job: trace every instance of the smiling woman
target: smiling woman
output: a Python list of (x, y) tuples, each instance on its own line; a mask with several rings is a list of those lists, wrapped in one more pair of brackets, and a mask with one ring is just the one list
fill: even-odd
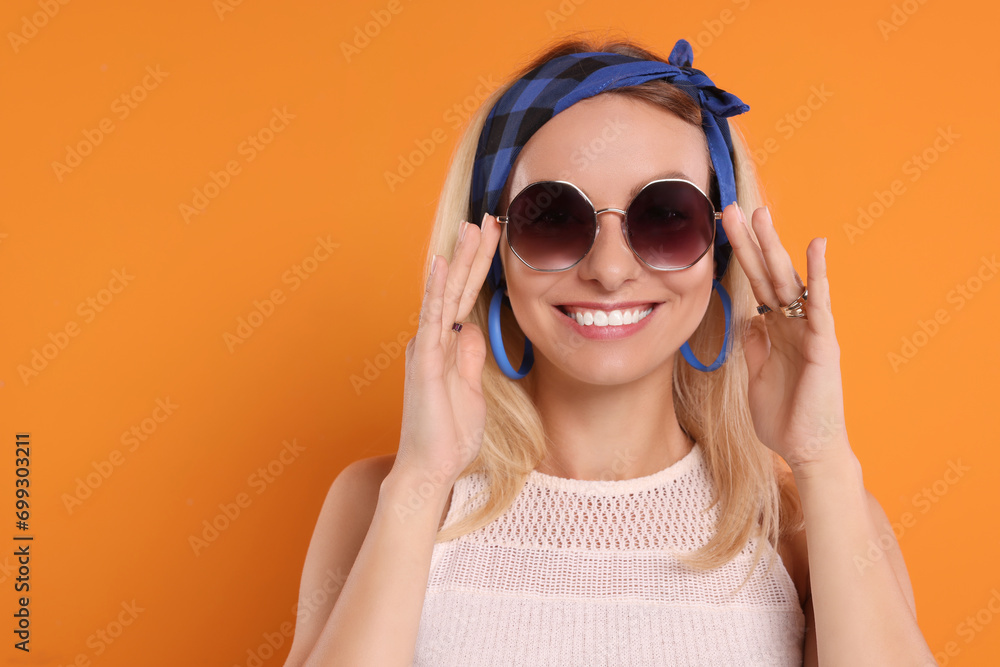
[(666, 60), (634, 44), (570, 39), (552, 46), (487, 99), (462, 137), (445, 183), (430, 242), (429, 271), (417, 335), (407, 344), (402, 433), (397, 455), (354, 462), (333, 481), (302, 574), (304, 597), (332, 570), (350, 571), (342, 589), (309, 623), (299, 623), (287, 664), (846, 665), (934, 663), (914, 618), (909, 580), (896, 544), (863, 572), (852, 561), (889, 523), (865, 487), (844, 424), (842, 388), (822, 239), (807, 248), (809, 289), (796, 273), (764, 207), (745, 142), (727, 119), (749, 108), (692, 66), (691, 48), (681, 39)]

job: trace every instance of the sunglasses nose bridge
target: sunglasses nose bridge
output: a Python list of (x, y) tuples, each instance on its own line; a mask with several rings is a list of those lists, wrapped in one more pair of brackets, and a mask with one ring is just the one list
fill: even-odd
[(600, 216), (601, 214), (610, 212), (619, 214), (621, 217), (621, 223), (619, 227), (621, 233), (625, 244), (633, 254), (635, 254), (629, 241), (625, 226), (627, 218), (627, 212), (621, 209), (612, 207), (595, 209), (595, 218), (597, 221), (597, 225), (595, 229), (595, 238), (590, 250), (587, 253), (588, 256), (596, 243), (596, 237), (599, 236), (601, 229)]
[(626, 211), (617, 208), (609, 207), (604, 209), (595, 210), (595, 217), (598, 221), (597, 230), (596, 228), (595, 233), (599, 233), (600, 229), (599, 216), (604, 213), (609, 212), (619, 213), (622, 217), (622, 222), (626, 219), (627, 215)]
[(603, 208), (605, 209), (596, 210), (595, 214), (598, 215), (605, 212), (612, 211), (618, 213), (622, 215), (626, 215), (626, 211), (616, 208), (610, 208)]

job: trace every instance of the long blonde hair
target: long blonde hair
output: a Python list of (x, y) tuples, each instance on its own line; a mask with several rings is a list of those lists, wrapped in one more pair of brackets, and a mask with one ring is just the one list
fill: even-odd
[[(732, 299), (731, 345), (725, 362), (717, 371), (705, 373), (694, 369), (676, 353), (673, 374), (674, 408), (681, 428), (700, 445), (714, 484), (713, 505), (719, 504), (717, 531), (701, 549), (678, 556), (695, 569), (710, 569), (726, 563), (741, 551), (751, 537), (761, 536), (776, 549), (783, 532), (802, 526), (791, 522), (782, 510), (782, 492), (776, 472), (785, 464), (780, 457), (757, 440), (747, 404), (748, 375), (743, 359), (742, 337), (757, 304), (744, 271), (733, 255), (722, 282)], [(488, 348), (483, 380), (487, 412), (483, 444), (477, 459), (461, 474), (482, 473), (486, 482), (486, 501), (479, 508), (437, 532), (436, 542), (451, 540), (491, 522), (507, 509), (524, 485), (528, 475), (547, 456), (547, 442), (540, 416), (525, 384), (509, 379), (501, 372)], [(442, 191), (427, 252), (424, 276), (435, 253), (450, 259), (461, 219), (480, 224), (470, 218), (471, 175), (480, 133), (490, 109), (511, 85), (533, 68), (553, 58), (570, 53), (598, 51), (619, 53), (649, 60), (667, 61), (631, 41), (602, 39), (577, 32), (548, 46), (489, 96), (471, 118), (453, 154)], [(687, 94), (663, 79), (603, 92), (648, 101), (701, 128), (701, 109)], [(730, 121), (735, 157), (734, 166), (739, 203), (744, 211), (752, 211), (762, 203), (759, 183), (746, 143), (738, 127)], [(688, 344), (699, 359), (714, 359), (724, 338), (724, 317), (721, 304), (714, 292), (709, 307)], [(513, 317), (506, 313), (501, 322), (504, 344), (515, 366), (522, 355), (524, 336)], [(487, 313), (493, 292), (487, 282), (467, 319), (487, 332)], [(759, 540), (755, 558), (743, 586), (763, 555)]]

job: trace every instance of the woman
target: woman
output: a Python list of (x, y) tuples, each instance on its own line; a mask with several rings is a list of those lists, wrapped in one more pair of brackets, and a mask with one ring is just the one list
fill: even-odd
[[(418, 332), (407, 347), (402, 433), (397, 455), (353, 462), (333, 482), (307, 555), (300, 594), (300, 615), (287, 665), (568, 665), (613, 664), (798, 665), (935, 664), (916, 622), (912, 588), (897, 544), (873, 559), (868, 549), (892, 530), (879, 504), (866, 489), (845, 428), (839, 358), (825, 267), (825, 239), (813, 239), (806, 250), (808, 287), (797, 275), (761, 200), (747, 147), (726, 119), (749, 108), (692, 67), (688, 42), (678, 41), (667, 61), (630, 43), (568, 39), (547, 50), (487, 100), (459, 144), (439, 205)], [(313, 603), (332, 575), (350, 573), (323, 605)]]

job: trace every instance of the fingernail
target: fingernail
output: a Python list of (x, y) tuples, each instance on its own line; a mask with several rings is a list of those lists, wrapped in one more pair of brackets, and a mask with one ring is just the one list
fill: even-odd
[(428, 277), (432, 276), (435, 270), (436, 266), (436, 262), (437, 254), (436, 254), (432, 257), (431, 264), (431, 269)]
[(825, 258), (825, 255), (827, 247), (827, 238), (823, 236), (823, 241), (822, 254), (823, 254)]
[(489, 216), (489, 214), (488, 213), (484, 213), (481, 223), (480, 227), (482, 228), (484, 227)]
[(468, 227), (470, 223), (466, 222), (468, 221), (463, 221), (461, 225), (461, 229), (459, 239), (459, 243), (463, 240), (466, 233)]
[(737, 213), (739, 218), (745, 226), (746, 222), (745, 216), (741, 207), (740, 207), (738, 202), (734, 202), (736, 206)]

